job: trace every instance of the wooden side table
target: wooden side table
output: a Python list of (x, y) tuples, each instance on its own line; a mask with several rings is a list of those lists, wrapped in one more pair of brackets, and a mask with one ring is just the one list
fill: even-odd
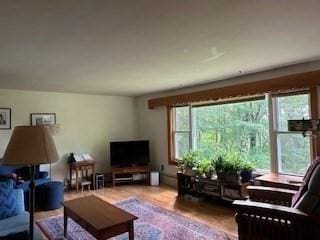
[(264, 175), (263, 175), (254, 179), (255, 181), (259, 181), (260, 182), (262, 186), (269, 187), (282, 188), (291, 190), (295, 190), (295, 191), (299, 190), (300, 187), (303, 180), (303, 178), (299, 176), (295, 176), (282, 174), (269, 173)]
[(89, 160), (91, 161), (83, 161), (70, 163), (69, 168), (70, 179), (69, 183), (69, 187), (71, 190), (72, 180), (72, 175), (73, 171), (75, 171), (76, 177), (75, 181), (76, 183), (76, 190), (78, 193), (79, 189), (79, 185), (81, 178), (79, 178), (79, 171), (81, 171), (81, 175), (83, 175), (82, 172), (84, 171), (86, 172), (86, 176), (88, 176), (88, 171), (91, 170), (93, 175), (93, 189), (95, 189), (95, 166), (96, 162), (93, 160)]

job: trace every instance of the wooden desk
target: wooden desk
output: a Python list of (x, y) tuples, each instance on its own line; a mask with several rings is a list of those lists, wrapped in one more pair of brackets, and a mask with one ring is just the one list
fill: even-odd
[[(96, 162), (93, 160), (88, 161), (74, 162), (69, 164), (69, 172), (70, 176), (69, 187), (71, 190), (72, 182), (72, 174), (74, 170), (76, 174), (76, 180), (75, 178), (76, 184), (76, 190), (78, 193), (79, 189), (79, 186), (80, 180), (83, 176), (83, 171), (87, 172), (86, 173), (86, 176), (88, 176), (88, 170), (91, 170), (93, 175), (93, 189), (95, 189), (95, 166)], [(79, 180), (79, 171), (81, 171), (81, 177)]]
[(134, 220), (139, 218), (105, 201), (93, 195), (89, 196), (75, 199), (63, 202), (62, 204), (64, 207), (64, 235), (67, 239), (67, 221), (68, 217), (72, 218), (76, 222), (95, 237), (96, 239), (100, 240), (104, 240), (118, 235), (127, 232), (129, 233), (129, 240), (134, 240)]
[(269, 173), (264, 175), (263, 175), (254, 179), (255, 181), (259, 181), (260, 182), (262, 186), (271, 187), (282, 188), (286, 189), (295, 190), (297, 191), (301, 185), (303, 177), (281, 174)]

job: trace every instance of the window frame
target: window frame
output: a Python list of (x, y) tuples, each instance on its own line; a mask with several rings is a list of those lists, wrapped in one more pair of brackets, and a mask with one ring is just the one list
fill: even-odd
[[(282, 162), (280, 158), (279, 143), (279, 135), (301, 135), (303, 132), (292, 132), (283, 130), (279, 130), (278, 107), (278, 103), (279, 97), (288, 97), (298, 95), (308, 95), (309, 114), (309, 118), (312, 118), (311, 105), (311, 95), (310, 91), (304, 90), (306, 91), (300, 91), (288, 93), (278, 94), (269, 94), (268, 101), (272, 101), (269, 105), (270, 109), (269, 108), (269, 113), (273, 115), (272, 122), (269, 122), (269, 127), (270, 140), (270, 144), (272, 140), (272, 144), (270, 146), (272, 152), (271, 163), (271, 171), (276, 173), (288, 175), (300, 176), (299, 174), (284, 172), (281, 167)], [(310, 140), (310, 162), (312, 161), (313, 155), (313, 137)]]
[[(264, 98), (266, 99), (268, 107), (269, 119), (270, 152), (270, 171), (274, 173), (280, 173), (279, 166), (277, 142), (277, 136), (279, 132), (276, 134), (274, 129), (275, 125), (275, 115), (274, 103), (273, 98), (277, 96), (284, 95), (290, 96), (300, 94), (309, 94), (309, 106), (310, 118), (318, 118), (318, 97), (319, 91), (318, 87), (313, 87), (313, 88), (296, 91), (290, 91), (283, 93), (276, 93), (278, 94), (269, 93), (235, 99), (235, 98), (218, 101), (205, 102), (193, 104), (189, 104), (176, 106), (167, 106), (168, 151), (168, 163), (171, 165), (177, 165), (177, 159), (175, 159), (175, 134), (182, 131), (175, 131), (175, 112), (175, 107), (189, 107), (189, 132), (189, 144), (190, 150), (194, 148), (193, 137), (193, 133), (192, 129), (193, 125), (192, 118), (192, 108), (197, 107), (215, 105), (235, 103), (239, 102), (248, 101), (252, 101)], [(311, 160), (320, 153), (320, 138), (318, 137), (316, 138), (311, 138)], [(266, 172), (269, 170), (259, 170), (259, 172)], [(289, 134), (302, 134), (298, 132), (294, 133)], [(316, 133), (319, 137), (320, 134)], [(282, 174), (288, 174), (286, 173), (281, 173)]]
[[(176, 140), (176, 134), (187, 134), (189, 135), (188, 140), (189, 138), (189, 149), (192, 149), (192, 127), (191, 110), (191, 106), (189, 105), (181, 105), (183, 106), (179, 106), (172, 108), (171, 109), (171, 124), (172, 128), (170, 133), (171, 141), (171, 145), (173, 150), (174, 151), (170, 153), (172, 161), (176, 166), (178, 160), (181, 160), (176, 158), (176, 144), (175, 146)], [(189, 130), (176, 130), (176, 109), (180, 107), (188, 107), (189, 113), (188, 117), (189, 121)]]

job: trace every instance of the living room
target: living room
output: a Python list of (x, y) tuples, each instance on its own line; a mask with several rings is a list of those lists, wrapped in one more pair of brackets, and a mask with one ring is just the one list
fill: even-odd
[(145, 1), (31, 1), (2, 1), (0, 11), (1, 33), (0, 46), (0, 190), (0, 239), (241, 239), (319, 239), (319, 191), (317, 185), (319, 142), (320, 31), (318, 27), (320, 4), (316, 1), (265, 2), (247, 1)]

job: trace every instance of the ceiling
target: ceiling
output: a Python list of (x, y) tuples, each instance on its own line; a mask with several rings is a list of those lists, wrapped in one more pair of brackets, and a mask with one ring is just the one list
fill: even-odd
[(297, 0), (285, 1), (271, 0), (267, 1), (245, 0), (161, 0), (157, 1), (145, 0), (33, 0), (24, 1), (12, 0), (0, 0), (0, 88), (83, 93), (136, 96), (148, 93), (168, 90), (210, 82), (242, 74), (260, 71), (286, 65), (318, 59), (320, 55), (320, 0), (306, 1)]

